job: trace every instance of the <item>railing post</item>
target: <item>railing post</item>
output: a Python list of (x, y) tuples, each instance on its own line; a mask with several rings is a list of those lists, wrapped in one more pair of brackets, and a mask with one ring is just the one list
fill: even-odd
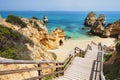
[[(41, 71), (43, 70), (38, 70), (38, 76), (42, 75), (41, 74)], [(41, 67), (41, 64), (39, 62), (38, 67)], [(40, 77), (39, 80), (42, 80)]]
[[(62, 68), (63, 73), (62, 71), (62, 75), (64, 75), (64, 66)], [(62, 65), (64, 65), (64, 64), (63, 62)]]
[[(56, 71), (56, 72), (60, 71), (58, 70), (60, 69), (56, 68)], [(60, 76), (59, 75), (59, 74), (60, 73), (56, 74), (56, 77)], [(58, 64), (58, 63), (56, 63), (56, 66), (57, 68)]]

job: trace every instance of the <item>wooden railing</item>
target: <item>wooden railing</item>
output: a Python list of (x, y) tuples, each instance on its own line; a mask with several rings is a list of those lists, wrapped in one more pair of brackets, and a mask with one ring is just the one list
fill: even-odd
[(103, 48), (100, 42), (98, 45), (98, 50), (97, 59), (93, 61), (93, 64), (91, 73), (90, 80), (105, 80), (105, 78), (103, 72), (103, 59), (104, 55), (103, 57), (104, 53)]
[[(75, 56), (80, 55), (83, 57), (84, 57), (85, 53), (84, 51), (77, 47), (75, 47), (71, 52), (67, 58), (66, 57), (65, 61), (61, 62), (53, 61), (39, 61), (25, 60), (0, 60), (0, 64), (11, 64), (9, 65), (14, 64), (35, 64), (38, 66), (34, 68), (19, 69), (13, 70), (0, 70), (0, 76), (3, 75), (12, 74), (24, 72), (37, 71), (38, 72), (38, 76), (33, 77), (25, 79), (23, 80), (34, 80), (38, 79), (41, 80), (45, 77), (49, 76), (54, 75), (57, 77), (64, 74), (65, 71), (71, 63)], [(48, 74), (43, 74), (42, 71), (44, 69), (55, 69), (53, 68), (57, 69), (55, 71), (47, 73)], [(42, 67), (42, 64), (53, 64), (53, 66), (50, 66)]]

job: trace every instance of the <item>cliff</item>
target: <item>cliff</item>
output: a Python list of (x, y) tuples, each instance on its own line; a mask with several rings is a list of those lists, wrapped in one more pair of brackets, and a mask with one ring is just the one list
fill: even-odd
[(115, 48), (115, 49), (112, 53), (112, 55), (107, 62), (104, 63), (104, 73), (106, 77), (106, 80), (119, 80), (120, 78), (120, 72), (119, 74), (120, 68), (120, 40), (119, 40), (116, 45)]
[(117, 38), (120, 33), (120, 20), (118, 20), (112, 23), (110, 23), (106, 26), (104, 34), (105, 35), (108, 37), (116, 37)]
[[(54, 49), (59, 48), (61, 41), (64, 42), (64, 38), (65, 34), (63, 30), (59, 28), (50, 33), (49, 34), (46, 25), (42, 22), (44, 21), (39, 20), (38, 18), (34, 17), (32, 19), (22, 18), (18, 17), (14, 15), (9, 15), (6, 19), (2, 19), (0, 23), (0, 59), (4, 59), (8, 58), (8, 59), (31, 60), (54, 60), (58, 57), (53, 53), (51, 52), (47, 52), (48, 49)], [(18, 74), (6, 75), (0, 76), (0, 80), (19, 80), (34, 76), (36, 76), (39, 74), (35, 71), (31, 71), (33, 72), (26, 72)], [(0, 70), (15, 69), (29, 68), (33, 68), (37, 66), (37, 65), (18, 65), (12, 64), (14, 65), (5, 64), (7, 65), (0, 65)], [(46, 73), (54, 70), (50, 69), (52, 70), (46, 70), (42, 72), (45, 73)], [(51, 66), (46, 64), (44, 65), (41, 66)]]
[[(43, 21), (40, 20), (36, 18), (35, 17), (31, 19), (21, 18), (18, 17), (13, 15), (9, 15), (6, 20), (5, 20), (0, 23), (1, 25), (1, 32), (2, 34), (3, 32), (4, 34), (0, 35), (3, 37), (5, 37), (6, 40), (2, 40), (0, 43), (2, 44), (4, 43), (2, 42), (7, 43), (5, 44), (9, 46), (11, 45), (6, 42), (8, 42), (13, 43), (14, 47), (18, 47), (18, 48), (19, 50), (19, 54), (24, 56), (24, 54), (27, 55), (25, 54), (29, 55), (30, 59), (35, 59), (33, 60), (42, 59), (46, 59), (53, 60), (55, 59), (51, 56), (55, 56), (52, 54), (47, 52), (47, 49), (55, 49), (59, 47), (60, 41), (62, 41), (63, 43), (65, 34), (64, 31), (62, 29), (58, 28), (50, 34), (50, 32), (49, 34), (47, 28), (43, 22)], [(9, 33), (6, 33), (5, 34), (4, 29), (8, 31)], [(2, 46), (0, 49), (2, 50), (1, 48), (4, 48), (3, 44)], [(11, 33), (14, 35), (8, 34)], [(14, 38), (13, 36), (15, 36), (15, 40)], [(23, 49), (20, 49), (22, 48), (25, 48)], [(32, 46), (31, 44), (32, 42)], [(26, 49), (25, 51), (24, 49)], [(8, 36), (9, 35), (9, 38)], [(19, 47), (22, 47), (20, 48)], [(4, 50), (3, 51), (4, 53)]]

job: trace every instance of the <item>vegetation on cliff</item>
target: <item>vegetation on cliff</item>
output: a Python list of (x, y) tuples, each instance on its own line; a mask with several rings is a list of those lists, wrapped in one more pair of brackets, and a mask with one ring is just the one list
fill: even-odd
[(116, 46), (116, 50), (120, 55), (120, 42), (119, 40)]
[(14, 15), (8, 15), (7, 20), (6, 18), (6, 22), (8, 22), (15, 25), (20, 25), (21, 28), (23, 28), (27, 26), (26, 23), (25, 23), (18, 17)]
[(113, 37), (117, 38), (120, 33), (120, 19), (112, 23), (110, 23), (105, 27), (105, 31), (104, 31), (106, 36), (109, 37)]
[(34, 16), (31, 18), (34, 19), (38, 20), (40, 19)]
[(60, 46), (60, 42), (61, 40), (63, 44), (63, 42), (65, 34), (63, 30), (61, 29), (57, 29), (49, 34), (47, 28), (45, 25), (42, 20), (38, 20), (38, 18), (34, 17), (31, 18), (33, 19), (21, 18), (14, 15), (10, 15), (4, 20), (3, 21), (0, 26), (0, 56), (5, 58), (16, 59), (25, 59), (42, 60), (54, 60), (58, 57), (53, 53), (49, 52), (47, 52), (47, 49), (55, 49), (59, 47)]
[(28, 51), (27, 56), (20, 53), (24, 52), (29, 50), (27, 48), (25, 44), (27, 43), (31, 43), (29, 44), (33, 45), (32, 41), (30, 40), (26, 37), (16, 31), (14, 31), (11, 29), (4, 26), (0, 25), (0, 56), (5, 58), (16, 59), (31, 59)]
[[(106, 79), (107, 80), (120, 80), (120, 42), (119, 40), (115, 47), (116, 48), (115, 51), (112, 52), (112, 56), (108, 58), (107, 62), (105, 62), (104, 67), (104, 72)], [(111, 61), (112, 61), (112, 62), (111, 63)]]

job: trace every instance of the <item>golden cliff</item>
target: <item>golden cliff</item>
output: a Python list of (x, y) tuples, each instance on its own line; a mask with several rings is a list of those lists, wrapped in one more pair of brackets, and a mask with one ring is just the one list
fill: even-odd
[[(0, 59), (4, 59), (8, 58), (13, 59), (22, 59), (42, 60), (54, 60), (58, 57), (53, 53), (51, 52), (47, 52), (48, 49), (54, 49), (59, 48), (59, 46), (63, 44), (64, 40), (64, 38), (65, 34), (63, 30), (59, 28), (56, 29), (50, 33), (49, 34), (47, 28), (43, 22), (44, 21), (39, 20), (35, 18), (29, 19), (24, 18), (20, 18), (16, 16), (12, 15), (12, 18), (15, 20), (8, 19), (8, 21), (5, 19), (1, 19), (0, 22), (0, 55)], [(24, 79), (30, 77), (37, 76), (38, 74), (37, 70), (32, 72), (26, 72), (9, 75), (6, 75), (0, 76), (0, 80), (19, 80)], [(33, 68), (37, 66), (38, 65), (28, 65), (26, 64), (22, 65), (14, 64), (10, 65), (6, 64), (7, 65), (0, 65), (0, 70), (20, 69), (25, 68)], [(52, 69), (50, 70), (51, 69), (43, 71), (43, 73), (45, 73), (53, 71)], [(44, 65), (41, 66), (51, 66), (46, 64)], [(11, 16), (10, 17), (11, 19)], [(17, 21), (19, 22), (16, 22)]]

